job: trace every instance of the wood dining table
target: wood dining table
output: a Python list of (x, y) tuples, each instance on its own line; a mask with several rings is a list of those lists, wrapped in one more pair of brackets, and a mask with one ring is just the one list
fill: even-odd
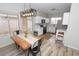
[[(20, 47), (23, 51), (28, 51), (28, 54), (27, 55), (29, 54), (29, 48), (32, 47), (33, 44), (37, 41), (41, 39), (42, 39), (42, 36), (32, 36), (32, 38), (29, 38), (22, 35), (15, 35), (11, 37), (15, 43), (15, 42), (17, 49)], [(33, 38), (33, 39), (32, 39)]]
[(20, 37), (16, 36), (14, 40), (17, 45), (18, 45), (24, 50), (28, 49), (31, 45), (31, 44)]
[[(50, 37), (51, 37), (50, 34), (45, 34), (45, 35), (35, 36), (33, 35), (32, 37), (36, 39), (28, 38), (21, 35), (16, 35), (11, 38), (13, 39), (16, 45), (19, 46), (23, 51), (27, 51), (28, 50), (29, 51), (29, 48), (32, 47), (33, 43), (35, 43), (37, 41), (41, 39), (48, 39)], [(27, 56), (30, 53), (28, 52)], [(49, 35), (47, 36), (47, 35)], [(48, 36), (49, 36), (49, 37)], [(47, 37), (47, 38), (46, 37)]]

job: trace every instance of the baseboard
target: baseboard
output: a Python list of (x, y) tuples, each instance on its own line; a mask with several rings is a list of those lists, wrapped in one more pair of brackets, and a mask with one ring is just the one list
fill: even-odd
[(79, 48), (74, 47), (66, 44), (63, 45), (73, 49), (79, 50)]

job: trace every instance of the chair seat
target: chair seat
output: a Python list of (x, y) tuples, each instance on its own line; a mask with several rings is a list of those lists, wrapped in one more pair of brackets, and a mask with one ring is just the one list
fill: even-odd
[(40, 47), (39, 49), (37, 45), (36, 47), (32, 49), (30, 47), (30, 52), (33, 54), (38, 54), (36, 53), (40, 52)]

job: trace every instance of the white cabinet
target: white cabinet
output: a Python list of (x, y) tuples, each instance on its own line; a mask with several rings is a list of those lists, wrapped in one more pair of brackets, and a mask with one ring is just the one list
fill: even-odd
[(49, 21), (49, 19), (41, 16), (36, 16), (34, 19), (34, 23), (41, 23), (41, 20), (44, 19), (45, 19), (46, 23), (50, 22)]
[(43, 19), (45, 19), (45, 24), (42, 25), (48, 26), (47, 25), (49, 24), (47, 24), (49, 21), (49, 19), (45, 17), (40, 16), (36, 16), (35, 18), (34, 16), (33, 23), (33, 31), (37, 31), (38, 32), (38, 36), (39, 35), (43, 34), (43, 28), (39, 26), (41, 25), (39, 24), (42, 24), (41, 21)]
[(42, 35), (43, 33), (43, 27), (42, 29), (39, 25), (35, 25), (33, 31), (39, 32), (38, 33), (38, 35)]
[(56, 27), (56, 25), (51, 24), (47, 26), (47, 32), (50, 32), (55, 33)]
[(64, 25), (68, 25), (69, 17), (69, 11), (68, 13), (64, 13), (63, 17), (63, 21), (62, 24)]
[(49, 19), (44, 17), (42, 18), (46, 20), (44, 21), (47, 23), (49, 23)]
[(41, 21), (42, 17), (38, 16), (36, 16), (35, 19), (35, 23), (41, 23)]

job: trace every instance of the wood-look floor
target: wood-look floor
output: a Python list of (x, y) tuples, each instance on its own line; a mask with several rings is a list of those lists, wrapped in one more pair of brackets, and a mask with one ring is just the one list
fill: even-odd
[[(51, 46), (50, 46), (48, 41), (44, 40), (41, 46), (41, 56), (79, 56), (79, 51), (65, 46), (64, 47), (63, 43), (59, 42), (55, 42), (55, 44), (54, 44)], [(17, 50), (15, 47), (15, 45), (10, 45), (10, 47), (5, 47), (4, 49), (0, 49), (0, 56), (25, 56), (25, 52), (21, 50)], [(39, 56), (39, 53), (36, 55)]]
[[(49, 45), (46, 41), (44, 44), (46, 44), (42, 46), (41, 49), (41, 56), (79, 56), (79, 51), (65, 46), (64, 47), (63, 43), (59, 42), (56, 42), (52, 47), (50, 46)], [(24, 56), (24, 54), (22, 53), (20, 54), (17, 55), (19, 56)], [(39, 57), (39, 54), (38, 55)]]
[(60, 43), (56, 42), (54, 46), (52, 48), (51, 56), (79, 56), (79, 51), (65, 46), (64, 47), (63, 43)]

